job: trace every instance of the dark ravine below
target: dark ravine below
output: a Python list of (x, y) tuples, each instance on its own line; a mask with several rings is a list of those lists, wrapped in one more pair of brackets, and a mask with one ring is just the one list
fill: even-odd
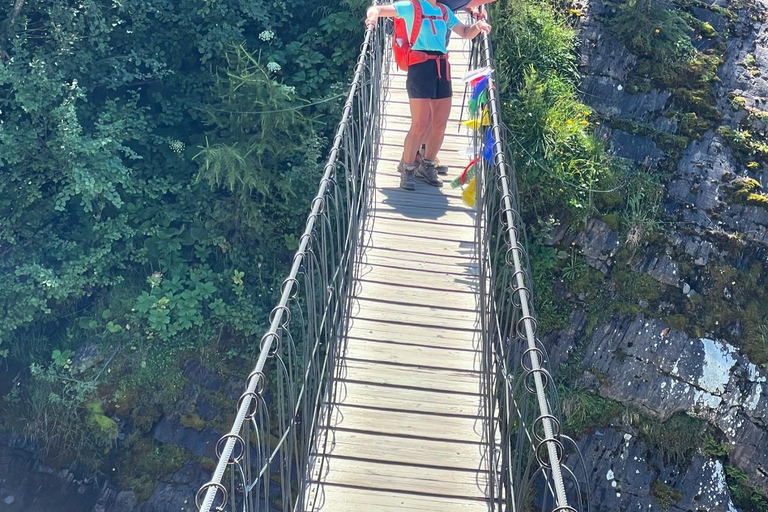
[[(547, 335), (553, 366), (567, 362), (574, 353), (580, 354), (578, 384), (661, 420), (681, 411), (707, 421), (721, 432), (730, 447), (728, 463), (742, 469), (752, 485), (768, 490), (768, 375), (737, 350), (742, 335), (737, 325), (695, 337), (666, 322), (661, 310), (612, 320), (586, 333), (587, 314), (574, 310), (568, 328)], [(716, 125), (683, 149), (666, 188), (664, 214), (676, 224), (651, 246), (638, 249), (632, 268), (675, 290), (681, 303), (700, 293), (727, 297), (733, 290), (713, 288), (704, 271), (714, 267), (748, 269), (753, 261), (768, 267), (768, 209), (729, 201), (729, 184), (738, 177), (747, 175), (768, 190), (768, 173), (764, 163), (756, 170), (740, 165)], [(640, 510), (654, 512), (665, 510), (653, 488), (658, 480), (677, 493), (667, 509), (677, 511), (731, 512), (735, 509), (725, 477), (725, 465), (720, 458), (698, 454), (683, 468), (671, 463), (645, 444), (632, 425), (620, 418), (607, 426), (593, 430), (578, 439), (588, 470), (593, 512)], [(198, 462), (188, 462), (176, 471), (161, 477), (148, 500), (140, 503), (130, 490), (121, 490), (113, 479), (91, 481), (68, 470), (48, 469), (34, 454), (34, 448), (16, 438), (0, 437), (0, 511), (49, 512), (137, 512), (194, 511), (194, 492), (210, 476)], [(642, 123), (661, 133), (677, 135), (681, 127), (664, 114), (673, 108), (670, 91), (657, 90), (629, 95), (626, 85), (638, 60), (599, 21), (607, 9), (601, 0), (588, 0), (579, 21), (584, 99), (604, 120), (618, 155), (652, 166), (664, 161), (664, 153), (650, 136), (633, 134), (610, 126), (625, 126), (625, 122)], [(747, 117), (746, 111), (733, 109), (732, 98), (738, 95), (750, 109), (768, 110), (768, 3), (764, 0), (750, 0), (738, 9), (727, 0), (717, 0), (716, 5), (739, 13), (714, 88), (723, 125), (734, 128)], [(205, 421), (223, 413), (190, 384), (176, 415), (160, 419), (151, 432), (156, 441), (181, 446), (192, 456), (208, 457), (219, 433), (210, 427), (201, 430), (182, 425), (179, 418), (192, 412)], [(575, 241), (591, 267), (607, 274), (613, 269), (622, 237), (603, 221), (594, 218), (584, 230), (561, 230), (552, 242), (567, 245)], [(239, 382), (223, 383), (211, 372), (197, 368), (189, 378), (204, 388), (213, 387), (236, 399)], [(722, 32), (727, 21), (712, 10), (697, 8), (693, 13)], [(741, 64), (750, 55), (754, 56), (757, 76)]]

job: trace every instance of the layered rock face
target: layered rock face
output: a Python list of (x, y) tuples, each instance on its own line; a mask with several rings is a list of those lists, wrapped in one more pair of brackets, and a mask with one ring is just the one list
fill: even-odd
[(714, 38), (693, 37), (696, 49), (721, 59), (710, 82), (711, 98), (697, 98), (711, 115), (691, 131), (691, 121), (700, 121), (683, 102), (686, 84), (666, 89), (650, 78), (647, 59), (643, 65), (612, 30), (609, 21), (622, 4), (591, 0), (582, 5), (583, 15), (578, 22), (581, 42), (580, 62), (583, 98), (601, 117), (614, 153), (647, 169), (666, 174), (661, 233), (624, 254), (616, 253), (630, 241), (604, 221), (595, 218), (581, 228), (560, 229), (551, 244), (577, 246), (588, 264), (609, 279), (619, 266), (655, 280), (658, 289), (651, 299), (638, 297), (632, 312), (594, 324), (589, 322), (589, 296), (567, 297), (576, 307), (567, 328), (546, 337), (553, 365), (564, 364), (577, 369), (573, 384), (626, 405), (633, 413), (650, 417), (661, 424), (678, 412), (704, 420), (722, 443), (721, 451), (701, 449), (685, 462), (671, 461), (643, 441), (631, 421), (617, 417), (608, 425), (580, 434), (578, 442), (589, 472), (579, 479), (592, 491), (592, 511), (640, 510), (736, 511), (725, 475), (755, 491), (755, 500), (768, 493), (768, 377), (765, 355), (768, 350), (768, 318), (764, 298), (768, 260), (768, 211), (763, 190), (768, 187), (768, 163), (760, 145), (766, 143), (768, 112), (768, 1), (754, 0), (739, 3), (719, 0), (712, 4), (669, 3), (669, 9), (684, 9), (694, 22), (718, 35)]

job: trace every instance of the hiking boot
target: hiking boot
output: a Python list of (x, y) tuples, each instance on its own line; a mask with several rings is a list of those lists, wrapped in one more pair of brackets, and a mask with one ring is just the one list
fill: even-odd
[(438, 177), (435, 162), (427, 159), (423, 157), (415, 173), (416, 178), (426, 182), (428, 184), (437, 187), (442, 187), (443, 183), (441, 179)]
[(401, 161), (397, 169), (400, 174), (400, 188), (405, 190), (412, 191), (416, 189), (416, 185), (414, 177), (416, 171), (418, 167), (415, 163), (409, 165), (402, 161)]
[[(448, 167), (440, 163), (439, 159), (436, 158), (434, 161), (435, 169), (439, 175), (448, 175)], [(420, 149), (416, 156), (416, 163), (420, 163), (423, 158), (423, 156)]]

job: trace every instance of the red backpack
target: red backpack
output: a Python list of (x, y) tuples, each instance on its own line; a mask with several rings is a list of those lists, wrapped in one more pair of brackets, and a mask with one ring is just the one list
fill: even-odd
[(438, 4), (442, 12), (442, 17), (435, 16), (424, 16), (420, 0), (411, 0), (414, 8), (414, 18), (412, 30), (410, 36), (407, 33), (407, 25), (403, 18), (396, 17), (394, 21), (393, 51), (396, 63), (401, 70), (405, 71), (409, 68), (410, 55), (412, 51), (418, 51), (412, 49), (420, 32), (425, 17), (430, 21), (433, 34), (436, 34), (435, 21), (441, 19), (447, 24), (448, 18), (448, 12), (445, 6), (439, 3)]

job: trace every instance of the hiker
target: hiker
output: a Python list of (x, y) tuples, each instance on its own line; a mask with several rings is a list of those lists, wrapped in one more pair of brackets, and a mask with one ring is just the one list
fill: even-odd
[[(411, 191), (416, 189), (415, 179), (419, 179), (433, 186), (443, 186), (435, 165), (436, 156), (442, 144), (451, 107), (452, 93), (447, 46), (447, 39), (450, 29), (462, 38), (472, 39), (482, 32), (489, 33), (492, 27), (484, 21), (478, 21), (469, 26), (462, 24), (450, 10), (435, 0), (403, 0), (387, 5), (372, 6), (368, 9), (366, 24), (374, 25), (380, 17), (394, 17), (404, 22), (407, 41), (395, 49), (395, 57), (401, 69), (407, 69), (406, 89), (408, 94), (411, 114), (411, 126), (405, 139), (403, 155), (397, 169), (401, 173), (400, 188)], [(427, 150), (418, 163), (417, 154), (424, 140)], [(431, 123), (432, 127), (426, 142), (424, 136)], [(395, 38), (399, 34), (396, 21)], [(412, 29), (420, 25), (418, 34)]]
[[(485, 13), (481, 10), (475, 10), (475, 8), (484, 5), (495, 2), (497, 0), (440, 0), (441, 3), (455, 13), (462, 10), (470, 14), (476, 20), (485, 19)], [(419, 164), (425, 150), (425, 145), (431, 134), (431, 119), (428, 123), (427, 128), (422, 140), (421, 148), (417, 154), (416, 161)], [(444, 175), (448, 174), (448, 168), (440, 163), (439, 158), (434, 159), (437, 174)], [(450, 31), (446, 36), (446, 45), (448, 45), (450, 38)]]

